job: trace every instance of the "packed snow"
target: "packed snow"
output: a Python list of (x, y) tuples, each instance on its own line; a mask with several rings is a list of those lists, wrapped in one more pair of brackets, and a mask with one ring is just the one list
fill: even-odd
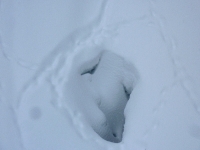
[(84, 149), (89, 150), (200, 150), (200, 33), (199, 0), (187, 1), (170, 0), (164, 1), (150, 0), (146, 1), (118, 0), (101, 0), (97, 1), (81, 0), (45, 0), (41, 1), (9, 0), (0, 0), (0, 7), (0, 101), (0, 150), (34, 150), (38, 149), (47, 150), (80, 150)]

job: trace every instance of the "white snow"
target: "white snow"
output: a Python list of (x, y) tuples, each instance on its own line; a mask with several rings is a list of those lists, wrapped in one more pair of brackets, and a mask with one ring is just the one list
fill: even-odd
[[(137, 81), (134, 69), (131, 65), (126, 62), (120, 57), (108, 51), (103, 51), (99, 58), (97, 56), (97, 61), (90, 67), (87, 72), (84, 72), (81, 77), (86, 76), (86, 85), (82, 88), (87, 88), (87, 86), (92, 89), (88, 89), (89, 93), (94, 93), (95, 91), (96, 97), (96, 103), (99, 108), (95, 108), (100, 110), (104, 113), (101, 120), (105, 120), (101, 123), (98, 122), (98, 115), (95, 114), (95, 110), (91, 109), (94, 119), (92, 121), (94, 126), (94, 130), (98, 133), (104, 138), (110, 141), (117, 141), (115, 142), (121, 141), (124, 123), (124, 109), (131, 93)], [(71, 85), (74, 83), (79, 86), (81, 82), (76, 83), (78, 82), (70, 80), (72, 81)], [(83, 52), (89, 56), (90, 56), (87, 51)], [(100, 128), (101, 124), (103, 124), (103, 129)], [(77, 91), (77, 88), (71, 91)], [(83, 99), (84, 104), (87, 101)], [(75, 59), (75, 61), (79, 61), (79, 59)], [(90, 116), (89, 112), (86, 116)], [(117, 138), (113, 137), (114, 134)], [(80, 56), (84, 56), (81, 53)], [(92, 73), (91, 70), (95, 70)], [(93, 95), (92, 99), (95, 99)], [(89, 108), (87, 104), (87, 110)], [(86, 62), (91, 64), (91, 62)], [(95, 66), (95, 68), (92, 67)]]
[[(187, 1), (170, 0), (166, 1), (150, 0), (146, 1), (118, 0), (101, 0), (97, 1), (81, 0), (45, 0), (41, 1), (9, 0), (0, 0), (0, 7), (0, 121), (0, 149), (5, 150), (19, 149), (36, 150), (34, 149), (51, 150), (83, 150), (170, 150), (200, 150), (200, 33), (199, 0)], [(126, 101), (129, 96), (126, 92), (130, 93), (130, 99)], [(113, 136), (113, 131), (117, 137)]]

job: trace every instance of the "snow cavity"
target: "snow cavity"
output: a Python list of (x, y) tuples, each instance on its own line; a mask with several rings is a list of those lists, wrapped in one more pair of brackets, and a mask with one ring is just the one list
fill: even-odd
[(72, 64), (72, 69), (70, 73), (68, 82), (66, 88), (67, 92), (66, 94), (68, 98), (70, 94), (70, 99), (73, 99), (74, 103), (79, 110), (78, 111), (82, 114), (86, 121), (99, 136), (104, 139), (111, 142), (117, 143), (122, 141), (122, 137), (124, 128), (125, 119), (124, 114), (124, 110), (132, 92), (136, 84), (137, 78), (136, 72), (134, 66), (125, 60), (121, 57), (114, 53), (106, 50), (85, 50), (77, 54), (74, 58)]

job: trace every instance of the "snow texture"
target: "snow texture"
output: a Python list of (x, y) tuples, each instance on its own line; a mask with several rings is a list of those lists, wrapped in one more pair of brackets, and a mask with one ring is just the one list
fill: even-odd
[[(69, 85), (74, 85), (75, 89), (70, 86), (70, 93), (75, 93), (72, 91), (76, 91), (75, 95), (79, 95), (81, 98), (75, 98), (74, 101), (78, 101), (79, 104), (79, 99), (85, 103), (80, 106), (82, 107), (86, 107), (86, 112), (84, 112), (87, 119), (90, 123), (94, 130), (103, 138), (109, 141), (116, 142), (120, 142), (122, 138), (123, 129), (125, 120), (124, 115), (124, 111), (126, 104), (135, 85), (137, 80), (136, 77), (136, 71), (134, 74), (134, 68), (129, 64), (122, 58), (111, 52), (107, 51), (100, 51), (98, 55), (90, 60), (83, 63), (83, 59), (89, 57), (93, 50), (91, 51), (84, 51), (80, 54), (75, 59), (75, 63), (79, 64), (77, 67), (73, 66), (76, 73), (71, 76)], [(91, 102), (85, 106), (84, 106), (88, 98)], [(85, 93), (79, 94), (79, 89)], [(80, 75), (84, 80), (80, 79)], [(89, 98), (88, 95), (92, 95)], [(92, 108), (89, 107), (91, 104)]]
[(41, 1), (11, 0), (0, 0), (0, 150), (34, 150), (38, 149), (47, 150), (83, 150), (196, 150), (200, 150), (200, 36), (199, 0), (188, 1), (170, 0), (166, 1), (150, 0), (133, 1), (129, 0), (101, 0), (97, 1), (83, 0), (45, 0)]

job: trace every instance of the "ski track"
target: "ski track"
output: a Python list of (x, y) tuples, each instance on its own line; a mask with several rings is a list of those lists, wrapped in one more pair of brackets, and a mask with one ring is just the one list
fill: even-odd
[[(23, 141), (21, 136), (21, 132), (20, 132), (18, 123), (17, 122), (16, 114), (12, 106), (4, 96), (3, 86), (1, 82), (0, 80), (0, 101), (1, 103), (5, 103), (8, 110), (7, 109), (6, 115), (10, 114), (12, 116), (8, 116), (11, 117), (11, 121), (14, 123), (13, 127), (16, 128), (17, 135), (19, 140), (19, 145), (20, 149), (24, 149)], [(4, 50), (5, 50), (5, 46), (3, 42), (2, 35), (2, 30), (1, 32), (2, 26), (2, 24), (0, 24), (0, 51), (2, 52), (2, 56), (6, 59), (4, 60), (10, 61), (10, 60), (9, 56), (7, 56)], [(0, 23), (2, 20), (2, 14), (3, 10), (2, 12), (3, 7), (2, 5), (2, 1), (0, 0)], [(14, 140), (16, 138), (15, 136)], [(1, 150), (1, 146), (0, 148)]]
[(194, 82), (191, 76), (189, 75), (179, 59), (178, 60), (179, 57), (174, 53), (178, 50), (178, 45), (175, 39), (168, 29), (167, 31), (167, 29), (165, 17), (158, 13), (156, 7), (157, 7), (156, 2), (155, 0), (149, 0), (150, 16), (149, 15), (150, 20), (149, 25), (154, 25), (157, 30), (158, 28), (158, 30), (163, 41), (165, 42), (168, 54), (171, 61), (173, 65), (174, 78), (174, 82), (170, 85), (166, 87), (163, 88), (160, 92), (160, 99), (158, 103), (153, 110), (153, 115), (155, 115), (154, 120), (152, 123), (152, 125), (148, 128), (144, 134), (144, 140), (154, 131), (156, 130), (160, 123), (160, 122), (157, 115), (165, 106), (165, 102), (164, 97), (168, 92), (176, 86), (179, 85), (181, 86), (188, 98), (188, 99), (194, 108), (196, 112), (200, 117), (200, 105), (198, 101), (198, 94), (193, 91), (192, 85)]

